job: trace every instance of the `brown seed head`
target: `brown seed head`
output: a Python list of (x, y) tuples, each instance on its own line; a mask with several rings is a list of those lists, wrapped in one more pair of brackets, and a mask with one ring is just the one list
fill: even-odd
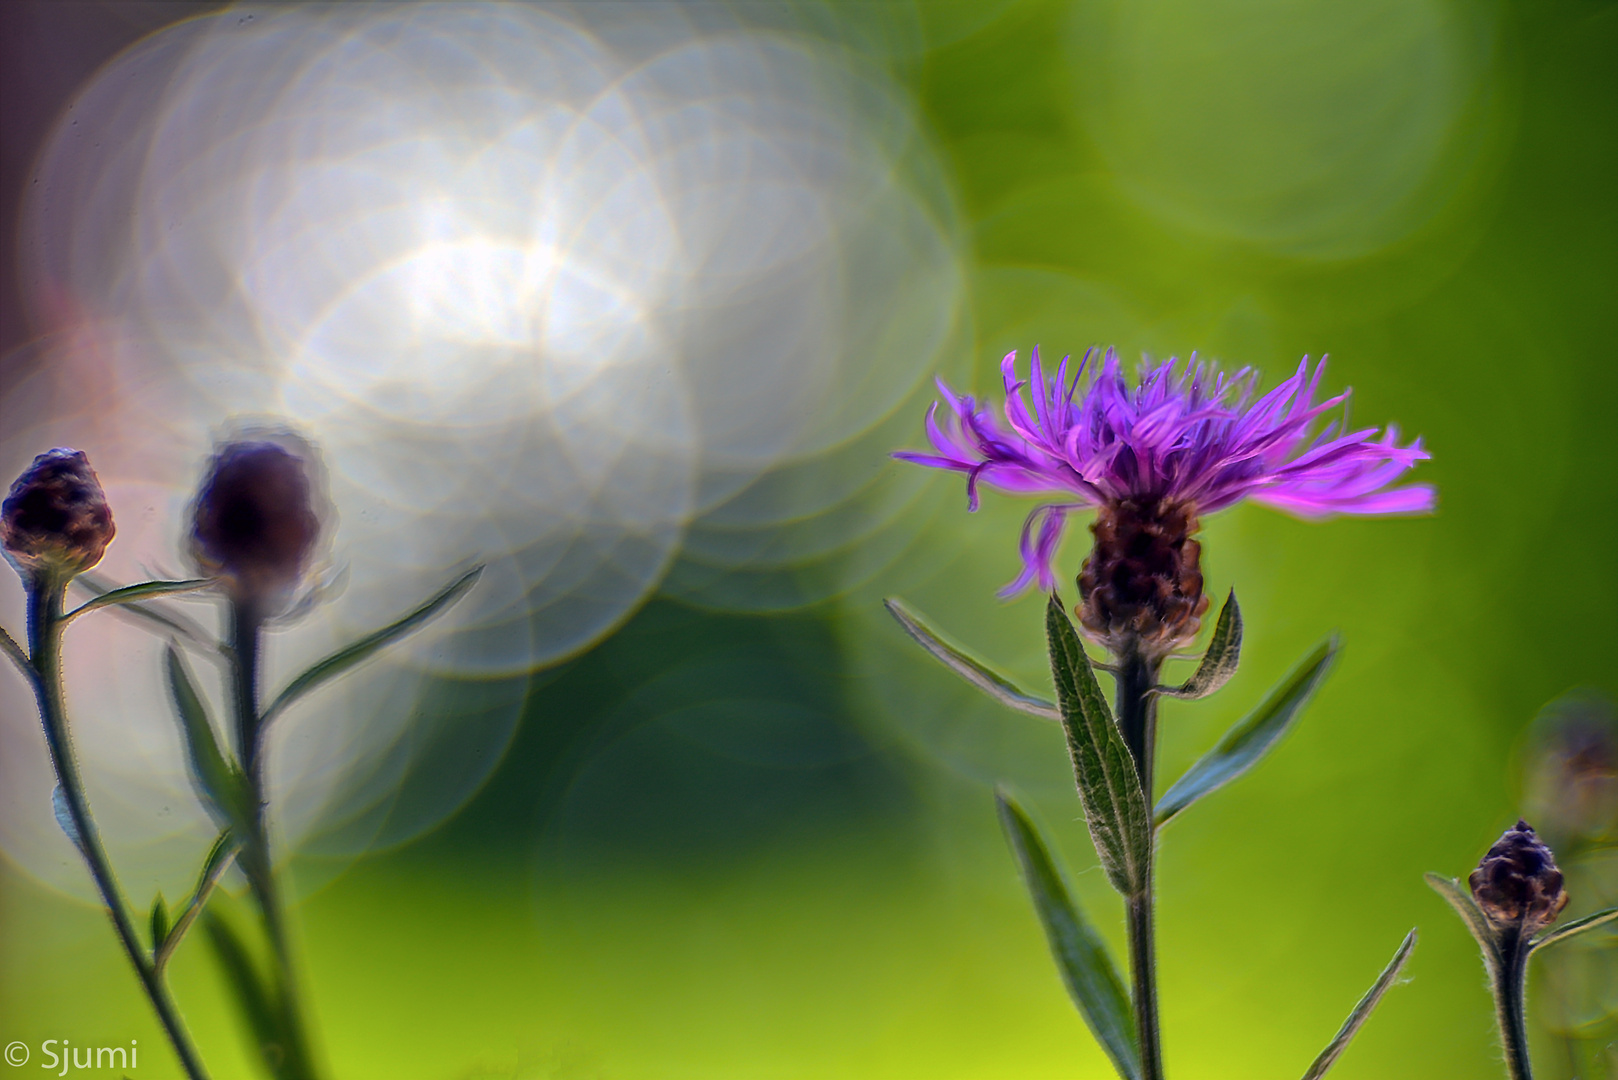
[(12, 486), (0, 512), (0, 541), (8, 557), (26, 577), (58, 576), (66, 580), (97, 565), (116, 531), (104, 490), (83, 452), (59, 447), (38, 456)]
[(322, 533), (321, 495), (317, 457), (312, 446), (300, 438), (283, 432), (267, 432), (219, 445), (193, 505), (191, 544), (193, 556), (206, 575), (219, 577), (233, 601), (254, 605), (263, 616), (279, 613), (305, 578)]
[(1117, 655), (1136, 649), (1156, 659), (1195, 637), (1210, 600), (1203, 594), (1199, 543), (1190, 538), (1199, 525), (1193, 506), (1183, 502), (1126, 500), (1102, 505), (1091, 528), (1096, 541), (1077, 581), (1083, 602), (1078, 615), (1083, 626)]
[(1497, 928), (1517, 927), (1523, 935), (1532, 935), (1555, 920), (1569, 901), (1563, 886), (1563, 876), (1557, 867), (1551, 850), (1538, 840), (1534, 830), (1520, 819), (1516, 826), (1505, 833), (1490, 849), (1468, 879), (1471, 892), (1482, 911)]

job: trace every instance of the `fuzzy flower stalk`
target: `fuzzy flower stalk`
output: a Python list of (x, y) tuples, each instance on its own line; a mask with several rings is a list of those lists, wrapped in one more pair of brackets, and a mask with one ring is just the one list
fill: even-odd
[[(109, 501), (84, 452), (60, 447), (39, 455), (14, 483), (0, 507), (0, 546), (23, 580), (27, 596), (27, 649), (0, 629), (0, 649), (16, 666), (33, 689), (57, 785), (53, 797), (55, 816), (88, 869), (117, 936), (178, 1057), (181, 1068), (191, 1080), (205, 1080), (207, 1075), (164, 980), (165, 942), (144, 943), (102, 841), (81, 774), (69, 724), (62, 670), (63, 632), (68, 622), (91, 609), (124, 601), (112, 594), (70, 612), (64, 602), (73, 579), (97, 566), (116, 532)], [(143, 595), (188, 591), (202, 582), (150, 582), (138, 588)]]
[[(1394, 429), (1347, 429), (1344, 394), (1317, 401), (1325, 366), (1303, 361), (1291, 378), (1259, 395), (1258, 373), (1246, 367), (1229, 375), (1202, 361), (1147, 363), (1131, 381), (1112, 350), (1047, 370), (1035, 349), (1028, 377), (1019, 374), (1014, 351), (1002, 360), (1004, 402), (994, 407), (938, 384), (944, 400), (931, 408), (926, 423), (931, 451), (898, 451), (898, 459), (965, 475), (969, 509), (977, 510), (982, 488), (1041, 498), (1021, 530), (1022, 571), (1000, 594), (1009, 597), (1035, 584), (1052, 595), (1047, 622), (1058, 702), (1040, 704), (936, 637), (901, 606), (892, 608), (909, 633), (944, 662), (1014, 708), (1058, 716), (1064, 725), (1088, 824), (1112, 883), (1125, 898), (1129, 934), (1132, 1030), (1109, 1039), (1106, 1002), (1079, 1005), (1103, 1042), (1123, 1048), (1113, 1055), (1122, 1075), (1157, 1080), (1163, 1075), (1157, 1015), (1153, 930), (1155, 830), (1181, 808), (1251, 765), (1254, 738), (1276, 739), (1331, 664), (1335, 643), (1326, 643), (1266, 705), (1273, 714), (1226, 741), (1173, 787), (1153, 812), (1156, 705), (1160, 696), (1198, 698), (1216, 690), (1235, 670), (1242, 628), (1233, 596), (1222, 611), (1207, 654), (1193, 679), (1177, 689), (1157, 682), (1163, 661), (1195, 638), (1208, 608), (1197, 533), (1201, 517), (1249, 498), (1304, 518), (1424, 513), (1435, 507), (1430, 485), (1397, 483), (1426, 454), (1418, 441), (1402, 446)], [(1087, 636), (1111, 653), (1116, 686), (1114, 710), (1107, 710), (1082, 647), (1057, 599), (1055, 558), (1070, 515), (1094, 510), (1093, 545), (1078, 576), (1078, 622)], [(1002, 814), (1021, 857), (1031, 833), (1003, 799)], [(1039, 860), (1024, 860), (1025, 876), (1038, 896)], [(1112, 766), (1114, 740), (1126, 754), (1123, 777)]]
[(1618, 908), (1612, 908), (1555, 926), (1570, 900), (1554, 854), (1525, 820), (1502, 833), (1464, 883), (1430, 873), (1426, 881), (1456, 910), (1478, 942), (1490, 980), (1506, 1068), (1511, 1080), (1532, 1080), (1525, 1002), (1528, 960), (1542, 947), (1618, 922)]
[(313, 1048), (301, 1006), (291, 934), (274, 869), (266, 812), (265, 727), (259, 688), (264, 625), (285, 612), (307, 584), (314, 558), (330, 528), (332, 512), (325, 496), (324, 473), (315, 447), (293, 431), (255, 428), (220, 442), (207, 466), (191, 510), (190, 551), (201, 573), (214, 580), (228, 601), (227, 630), (231, 661), (231, 697), (243, 792), (235, 801), (243, 808), (232, 823), (241, 841), (240, 863), (258, 907), (275, 965), (278, 1033), (260, 1048), (273, 1075), (291, 1080), (311, 1080), (316, 1074)]

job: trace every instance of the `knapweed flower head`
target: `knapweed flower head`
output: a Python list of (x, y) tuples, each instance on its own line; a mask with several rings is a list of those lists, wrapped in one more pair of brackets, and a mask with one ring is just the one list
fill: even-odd
[(315, 448), (300, 436), (281, 429), (255, 429), (223, 441), (215, 448), (192, 508), (191, 553), (203, 573), (217, 578), (234, 603), (249, 605), (265, 617), (281, 613), (307, 578), (330, 516), (324, 492), (324, 476)]
[(31, 466), (17, 479), (0, 509), (0, 539), (7, 556), (26, 578), (60, 577), (63, 581), (96, 566), (116, 532), (111, 510), (98, 479), (83, 452), (58, 447), (36, 457)]
[(1101, 636), (1156, 635), (1163, 646), (1195, 633), (1197, 618), (1205, 608), (1194, 533), (1199, 516), (1249, 498), (1310, 519), (1338, 514), (1397, 514), (1432, 510), (1435, 493), (1426, 485), (1391, 486), (1418, 461), (1428, 457), (1418, 442), (1400, 447), (1394, 428), (1345, 431), (1323, 418), (1347, 400), (1347, 393), (1316, 403), (1325, 364), (1301, 363), (1296, 373), (1266, 394), (1256, 397), (1257, 373), (1247, 368), (1230, 375), (1195, 359), (1147, 364), (1131, 386), (1114, 351), (1088, 353), (1076, 367), (1067, 359), (1048, 374), (1034, 349), (1029, 380), (1018, 376), (1015, 351), (1002, 361), (1005, 400), (999, 411), (938, 383), (947, 409), (932, 406), (926, 425), (933, 452), (899, 452), (900, 459), (966, 474), (969, 508), (976, 510), (982, 486), (1047, 498), (1027, 518), (1020, 544), (1025, 569), (1003, 592), (1010, 595), (1036, 582), (1047, 591), (1056, 587), (1053, 559), (1069, 513), (1097, 507), (1097, 548), (1080, 583), (1088, 609), (1080, 614), (1087, 628)]
[(1570, 901), (1563, 887), (1563, 877), (1549, 848), (1539, 840), (1534, 831), (1525, 821), (1519, 820), (1514, 828), (1507, 830), (1489, 850), (1478, 867), (1469, 875), (1469, 888), (1480, 909), (1498, 929), (1517, 928), (1523, 935), (1531, 935), (1554, 921)]

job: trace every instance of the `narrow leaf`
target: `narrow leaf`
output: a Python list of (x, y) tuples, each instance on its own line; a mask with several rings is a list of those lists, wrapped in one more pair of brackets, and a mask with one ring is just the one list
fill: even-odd
[(1004, 791), (996, 791), (999, 816), (1068, 991), (1091, 1031), (1125, 1080), (1140, 1080), (1141, 1070), (1132, 1010), (1121, 979), (1105, 947), (1078, 909), (1049, 851), (1026, 812)]
[(62, 621), (66, 623), (81, 615), (104, 607), (134, 603), (159, 597), (200, 590), (213, 584), (212, 579), (194, 579), (177, 581), (151, 581), (123, 587), (104, 592), (65, 615)]
[(282, 1036), (275, 996), (260, 976), (245, 944), (230, 924), (214, 912), (209, 912), (203, 921), (207, 935), (240, 1011), (246, 1017), (260, 1052), (271, 1067), (271, 1075), (279, 1075), (276, 1058), (285, 1057), (286, 1043)]
[(371, 656), (389, 644), (405, 636), (455, 602), (475, 584), (483, 569), (481, 565), (471, 570), (411, 612), (385, 627), (331, 654), (313, 665), (292, 680), (263, 712), (260, 724), (265, 724), (304, 694)]
[(1047, 608), (1047, 629), (1052, 667), (1063, 724), (1085, 817), (1102, 864), (1115, 888), (1126, 897), (1142, 890), (1152, 841), (1150, 817), (1133, 758), (1117, 728), (1078, 636), (1054, 594)]
[(193, 779), (207, 804), (222, 825), (244, 829), (250, 816), (245, 782), (240, 772), (222, 753), (204, 703), (177, 647), (171, 642), (166, 651), (166, 663), (171, 699), (181, 723)]
[(1533, 951), (1618, 920), (1618, 906), (1601, 911), (1555, 928), (1550, 929), (1531, 941), (1529, 948)]
[(1424, 880), (1455, 909), (1483, 950), (1485, 960), (1492, 972), (1499, 964), (1500, 960), (1498, 936), (1485, 915), (1478, 907), (1468, 891), (1459, 881), (1430, 872), (1424, 875)]
[(1404, 967), (1417, 941), (1417, 931), (1412, 929), (1374, 984), (1360, 1000), (1335, 1037), (1310, 1067), (1302, 1080), (1318, 1080), (1327, 1073), (1371, 1014)]
[(52, 804), (53, 814), (59, 826), (75, 848), (83, 851), (83, 840), (72, 815), (69, 803), (63, 788), (59, 784), (54, 787), (52, 794)]
[(149, 926), (154, 956), (162, 950), (168, 936), (170, 927), (169, 914), (162, 895), (160, 891), (154, 898), (149, 915)]
[(216, 839), (204, 860), (195, 888), (175, 918), (172, 926), (154, 953), (154, 966), (160, 972), (204, 908), (214, 888), (231, 863), (240, 846), (230, 829), (225, 829)]
[[(218, 641), (185, 615), (156, 604), (134, 601), (124, 601), (117, 604), (117, 610), (159, 626), (173, 636), (185, 640), (211, 654), (219, 654), (222, 648)], [(94, 573), (85, 573), (73, 578), (73, 584), (82, 587), (95, 594), (97, 598), (120, 591)]]
[(32, 685), (37, 676), (32, 664), (27, 654), (12, 636), (4, 628), (0, 626), (0, 649)]
[(1288, 730), (1332, 667), (1339, 648), (1339, 640), (1334, 636), (1318, 646), (1250, 715), (1230, 728), (1215, 746), (1174, 783), (1158, 802), (1155, 815), (1156, 823), (1160, 826), (1199, 799), (1240, 776), (1254, 766)]
[(894, 597), (884, 601), (887, 609), (911, 638), (937, 659), (970, 683), (1002, 703), (1021, 712), (1047, 720), (1060, 721), (1060, 712), (1054, 704), (1027, 693), (1008, 680), (948, 641), (924, 622), (920, 616)]
[(1194, 700), (1207, 697), (1223, 687), (1235, 674), (1238, 668), (1244, 626), (1233, 588), (1220, 611), (1210, 643), (1192, 677), (1177, 688), (1157, 687), (1158, 694), (1183, 700)]

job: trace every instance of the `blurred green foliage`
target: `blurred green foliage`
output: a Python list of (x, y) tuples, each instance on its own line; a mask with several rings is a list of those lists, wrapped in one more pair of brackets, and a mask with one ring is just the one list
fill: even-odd
[[(1616, 693), (1618, 369), (1618, 86), (1618, 5), (1581, 0), (1521, 3), (1102, 0), (888, 6), (851, 3), (819, 10), (826, 26), (864, 28), (903, 18), (914, 40), (886, 60), (913, 93), (957, 205), (973, 288), (962, 357), (978, 393), (996, 390), (998, 358), (1012, 348), (1078, 352), (1094, 343), (1289, 371), (1302, 355), (1330, 352), (1329, 387), (1354, 386), (1354, 417), (1424, 436), (1442, 507), (1433, 519), (1304, 523), (1243, 506), (1204, 523), (1210, 593), (1238, 586), (1248, 624), (1242, 673), (1209, 702), (1165, 704), (1161, 770), (1165, 787), (1323, 635), (1342, 632), (1344, 658), (1296, 730), (1254, 774), (1196, 806), (1166, 831), (1161, 866), (1161, 971), (1168, 1066), (1182, 1080), (1298, 1076), (1413, 924), (1424, 932), (1405, 985), (1394, 989), (1333, 1076), (1465, 1080), (1502, 1076), (1481, 968), (1467, 933), (1420, 880), (1426, 870), (1461, 876), (1520, 809), (1513, 751), (1540, 706), (1578, 684)], [(334, 1074), (349, 1080), (516, 1078), (1107, 1077), (1109, 1067), (1067, 1001), (996, 825), (989, 785), (1004, 779), (1034, 808), (1093, 920), (1119, 945), (1119, 908), (1094, 865), (1056, 728), (988, 704), (915, 649), (879, 608), (894, 593), (1030, 686), (1044, 687), (1040, 597), (1000, 604), (992, 592), (1014, 574), (1022, 504), (994, 495), (970, 518), (957, 478), (938, 476), (904, 511), (917, 534), (839, 598), (791, 613), (747, 616), (656, 600), (592, 653), (535, 679), (523, 727), (492, 781), (462, 813), (423, 840), (343, 867), (298, 866), (319, 888), (300, 909), (314, 1002)], [(170, 1076), (160, 1037), (98, 914), (46, 892), (0, 860), (0, 1041), (141, 1042), (140, 1076)], [(252, 1074), (213, 965), (194, 942), (174, 961), (176, 991), (218, 1078)], [(1062, 555), (1070, 577), (1084, 547), (1077, 530)]]

